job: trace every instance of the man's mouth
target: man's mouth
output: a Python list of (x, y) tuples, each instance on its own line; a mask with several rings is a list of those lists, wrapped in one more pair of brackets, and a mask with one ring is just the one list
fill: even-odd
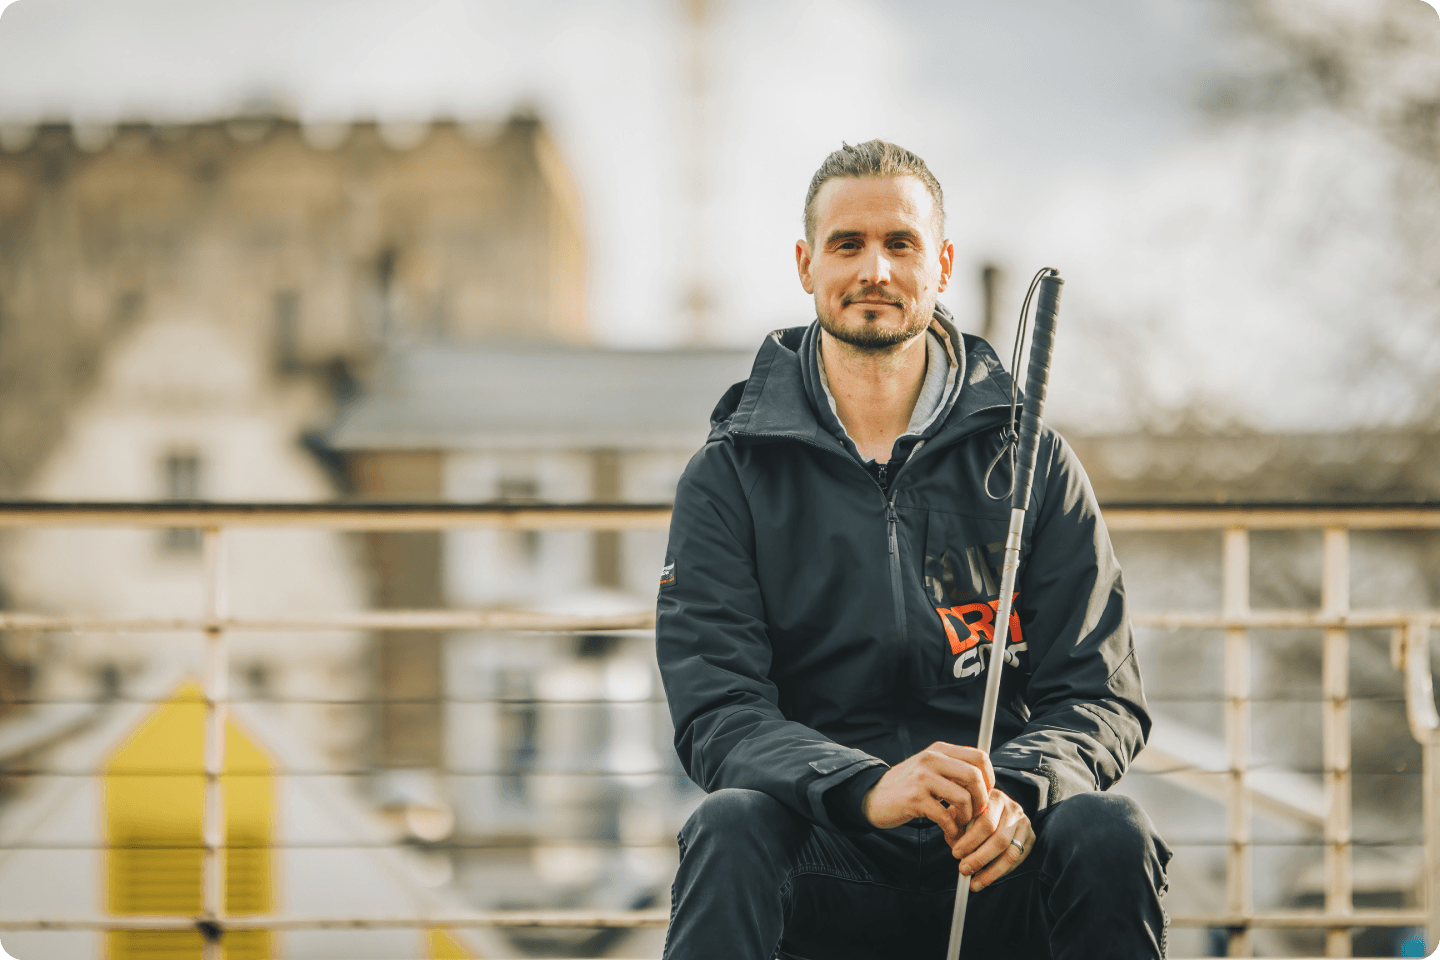
[(862, 298), (846, 297), (842, 301), (842, 307), (848, 306), (854, 304), (861, 304), (884, 305), (893, 306), (898, 308), (903, 306), (902, 300), (894, 299), (871, 297)]

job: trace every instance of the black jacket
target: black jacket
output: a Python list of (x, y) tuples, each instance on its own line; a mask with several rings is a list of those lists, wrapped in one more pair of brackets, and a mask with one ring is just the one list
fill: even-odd
[[(735, 786), (765, 792), (816, 824), (853, 830), (825, 795), (845, 783), (873, 782), (883, 770), (938, 740), (973, 746), (976, 741), (1009, 500), (993, 500), (982, 491), (983, 478), (1006, 433), (1011, 380), (986, 342), (966, 335), (964, 383), (952, 406), (883, 487), (846, 444), (823, 426), (806, 386), (805, 345), (814, 341), (814, 325), (775, 332), (761, 346), (749, 379), (731, 388), (713, 412), (710, 438), (689, 464), (678, 486), (658, 602), (657, 653), (675, 728), (675, 744), (686, 773), (707, 792)], [(1006, 663), (992, 757), (1001, 786), (1035, 812), (1079, 792), (1106, 789), (1120, 778), (1150, 731), (1119, 568), (1086, 476), (1064, 440), (1045, 428), (1027, 520), (1010, 641), (1018, 664)], [(1009, 482), (1003, 462), (992, 485)]]

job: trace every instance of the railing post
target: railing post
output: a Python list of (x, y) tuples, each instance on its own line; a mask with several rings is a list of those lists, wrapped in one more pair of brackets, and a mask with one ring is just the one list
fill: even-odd
[(1424, 854), (1426, 871), (1425, 888), (1427, 916), (1427, 947), (1433, 951), (1440, 949), (1440, 731), (1432, 730), (1423, 747), (1423, 805), (1425, 850)]
[[(1249, 762), (1250, 718), (1250, 651), (1248, 633), (1244, 628), (1230, 627), (1225, 632), (1224, 662), (1225, 726), (1228, 754), (1227, 837), (1226, 901), (1228, 913), (1247, 917), (1252, 909), (1251, 870), (1251, 801), (1244, 782)], [(1240, 619), (1249, 614), (1249, 533), (1246, 527), (1229, 527), (1224, 530), (1222, 561), (1222, 611), (1226, 618)], [(1227, 953), (1233, 957), (1249, 956), (1252, 948), (1249, 925), (1230, 931)]]
[(225, 914), (225, 867), (223, 853), (225, 842), (225, 819), (222, 777), (225, 759), (229, 665), (224, 632), (216, 622), (227, 615), (226, 565), (224, 531), (218, 527), (206, 527), (203, 532), (204, 572), (204, 616), (213, 623), (205, 629), (204, 676), (205, 715), (204, 744), (204, 805), (202, 829), (204, 847), (202, 892), (202, 931), (206, 931), (204, 951), (204, 960), (219, 960), (222, 956), (220, 940)]
[[(1322, 716), (1324, 783), (1326, 806), (1324, 862), (1326, 913), (1343, 915), (1353, 912), (1351, 842), (1351, 771), (1350, 713), (1348, 689), (1348, 632), (1343, 628), (1334, 627), (1324, 630), (1322, 658)], [(1322, 564), (1322, 613), (1328, 617), (1339, 617), (1349, 613), (1349, 530), (1341, 525), (1324, 529)], [(1326, 957), (1350, 957), (1353, 948), (1350, 927), (1329, 927), (1326, 937)]]
[(1429, 637), (1431, 626), (1430, 621), (1410, 621), (1403, 630), (1400, 665), (1404, 672), (1407, 721), (1413, 736), (1422, 746), (1422, 765), (1424, 861), (1423, 893), (1426, 916), (1426, 945), (1432, 949), (1440, 947), (1440, 712), (1436, 705), (1430, 659)]

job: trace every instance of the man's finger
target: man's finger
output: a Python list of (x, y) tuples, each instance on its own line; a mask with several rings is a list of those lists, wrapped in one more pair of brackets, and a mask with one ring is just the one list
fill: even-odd
[(1020, 865), (1029, 855), (1029, 849), (1028, 844), (1025, 853), (1019, 853), (1017, 848), (1013, 858), (1009, 853), (1005, 854), (993, 861), (982, 871), (970, 879), (971, 888), (972, 892), (978, 892), (1001, 879)]
[(962, 834), (952, 846), (952, 853), (959, 859), (971, 855), (996, 833), (1005, 814), (1007, 805), (1004, 797), (992, 795), (988, 808), (978, 817), (966, 825)]
[(920, 809), (920, 814), (940, 826), (948, 844), (960, 835), (962, 827), (955, 822), (952, 808), (948, 808), (942, 805), (938, 799), (932, 796), (922, 803)]
[[(993, 783), (987, 785), (985, 769), (976, 765), (954, 757), (944, 751), (932, 750), (925, 757), (926, 768), (963, 788), (968, 793), (969, 797), (961, 814), (964, 821), (972, 819), (986, 804), (993, 787)], [(953, 805), (957, 802), (946, 797), (944, 798)], [(993, 782), (993, 771), (988, 776)]]
[(931, 771), (923, 771), (920, 781), (920, 789), (941, 807), (944, 822), (937, 820), (943, 827), (947, 822), (953, 830), (948, 841), (958, 840), (971, 818), (971, 796), (965, 788), (942, 776)]
[(985, 794), (995, 787), (995, 773), (988, 754), (973, 747), (961, 746), (938, 741), (926, 749), (978, 768), (983, 772)]
[(967, 786), (957, 783), (942, 773), (928, 768), (923, 774), (919, 785), (930, 795), (949, 804), (949, 816), (955, 822), (957, 835), (974, 817), (980, 808), (975, 802), (974, 794)]
[[(1005, 842), (1006, 848), (1000, 855), (992, 859), (986, 867), (971, 877), (971, 891), (977, 892), (995, 882), (1013, 870), (1028, 857), (1033, 846), (1035, 838), (1028, 822), (1022, 818), (1020, 824)], [(1021, 841), (1020, 845), (1013, 844), (1012, 839)]]

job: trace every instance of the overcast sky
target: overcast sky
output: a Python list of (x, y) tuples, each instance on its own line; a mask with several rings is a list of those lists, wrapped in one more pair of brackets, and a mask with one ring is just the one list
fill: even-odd
[[(1285, 243), (1256, 246), (1257, 230), (1301, 231), (1307, 193), (1276, 210), (1253, 201), (1254, 168), (1291, 171), (1265, 199), (1298, 189), (1334, 192), (1358, 211), (1384, 201), (1385, 152), (1359, 132), (1313, 116), (1294, 129), (1221, 129), (1196, 104), (1248, 51), (1217, 0), (1025, 0), (713, 0), (706, 161), (709, 201), (697, 247), (687, 221), (684, 0), (249, 0), (18, 0), (0, 15), (0, 124), (69, 117), (85, 123), (214, 116), (260, 101), (283, 105), (304, 120), (448, 117), (495, 119), (522, 105), (535, 108), (551, 126), (582, 187), (590, 241), (593, 326), (603, 343), (664, 345), (684, 338), (683, 289), (695, 262), (716, 297), (712, 340), (747, 347), (775, 326), (807, 322), (813, 313), (794, 276), (793, 253), (804, 190), (820, 159), (843, 140), (890, 138), (924, 155), (945, 187), (959, 280), (946, 299), (972, 330), (977, 309), (976, 270), (988, 258), (1007, 266), (1012, 294), (1043, 263), (1059, 267), (1068, 279), (1064, 314), (1075, 341), (1055, 387), (1079, 411), (1123, 425), (1143, 403), (1182, 407), (1208, 397), (1218, 418), (1307, 427), (1354, 405), (1332, 403), (1323, 417), (1294, 391), (1343, 358), (1343, 351), (1310, 353), (1290, 382), (1260, 386), (1227, 337), (1256, 337), (1254, 355), (1296, 339), (1276, 307), (1291, 287)], [(1129, 376), (1155, 381), (1135, 390), (1096, 391), (1088, 377), (1118, 346), (1144, 347)], [(1374, 400), (1360, 419), (1405, 419), (1388, 397)], [(1354, 177), (1334, 175), (1340, 162), (1369, 164)], [(1384, 231), (1356, 213), (1356, 231)], [(1366, 239), (1377, 258), (1390, 239)], [(1336, 157), (1316, 170), (1315, 151)], [(1348, 263), (1344, 244), (1328, 256)], [(1185, 303), (1166, 300), (1183, 286)]]
[[(811, 171), (842, 140), (893, 138), (927, 157), (951, 195), (952, 231), (969, 258), (1012, 249), (1055, 179), (1128, 177), (1187, 129), (1197, 86), (1222, 50), (1204, 0), (1093, 0), (1082, 6), (1057, 0), (1025, 3), (837, 0), (713, 0), (707, 176), (711, 194), (701, 259), (717, 298), (717, 339), (745, 342), (779, 323), (800, 322), (808, 309), (792, 270), (799, 206)], [(534, 105), (552, 126), (585, 192), (593, 257), (593, 314), (601, 337), (626, 342), (683, 335), (679, 306), (691, 252), (683, 179), (686, 161), (684, 0), (602, 0), (501, 3), (478, 0), (262, 0), (243, 3), (181, 0), (20, 0), (0, 18), (0, 118), (70, 117), (95, 122), (127, 117), (207, 117), (256, 101), (278, 102), (304, 118), (457, 116), (494, 118), (521, 104)]]

